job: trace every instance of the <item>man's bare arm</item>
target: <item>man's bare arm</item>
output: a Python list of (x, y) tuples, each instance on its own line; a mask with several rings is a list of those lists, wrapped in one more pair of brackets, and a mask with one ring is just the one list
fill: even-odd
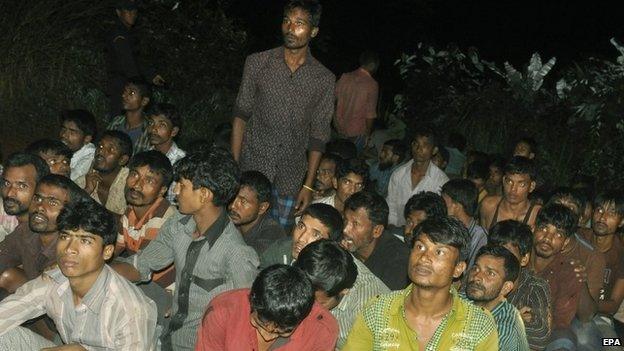
[(242, 144), (243, 136), (246, 124), (246, 121), (238, 117), (234, 117), (232, 125), (231, 146), (231, 150), (235, 161), (239, 162), (241, 152), (242, 148)]

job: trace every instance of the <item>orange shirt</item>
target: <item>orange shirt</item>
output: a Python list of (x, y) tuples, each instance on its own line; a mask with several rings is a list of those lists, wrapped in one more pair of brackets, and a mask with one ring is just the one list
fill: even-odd
[(337, 102), (335, 120), (335, 126), (340, 134), (347, 137), (354, 137), (366, 134), (366, 120), (376, 118), (376, 111), (378, 95), (378, 84), (365, 69), (359, 68), (355, 71), (343, 74), (336, 84), (335, 93)]

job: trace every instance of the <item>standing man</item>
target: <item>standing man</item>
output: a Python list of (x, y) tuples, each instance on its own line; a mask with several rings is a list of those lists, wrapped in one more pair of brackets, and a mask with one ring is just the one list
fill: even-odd
[(299, 215), (312, 201), (316, 173), (325, 144), (329, 140), (331, 116), (333, 112), (335, 76), (311, 55), (308, 42), (318, 34), (322, 6), (315, 0), (291, 0), (285, 5), (282, 26), (284, 45), (277, 48), (254, 54), (247, 58), (234, 112), (231, 146), (235, 160), (239, 161), (243, 170), (257, 170), (266, 175), (273, 183), (276, 202), (271, 214), (285, 227), (294, 224), (294, 215)]
[(121, 0), (117, 2), (116, 11), (117, 18), (115, 22), (115, 27), (109, 34), (106, 40), (106, 48), (105, 55), (108, 77), (108, 84), (106, 92), (110, 100), (110, 110), (109, 112), (111, 117), (120, 115), (123, 109), (122, 101), (121, 99), (123, 90), (127, 80), (133, 77), (143, 77), (147, 80), (156, 85), (163, 85), (165, 82), (163, 78), (154, 71), (142, 69), (139, 65), (136, 58), (137, 54), (138, 39), (133, 29), (138, 15), (138, 1), (134, 0)]
[(372, 76), (377, 70), (379, 66), (379, 58), (377, 54), (373, 52), (367, 51), (360, 54), (360, 67), (354, 71), (342, 75), (336, 84), (336, 110), (334, 122), (336, 129), (341, 136), (354, 142), (359, 152), (368, 144), (374, 120), (377, 116), (378, 84)]

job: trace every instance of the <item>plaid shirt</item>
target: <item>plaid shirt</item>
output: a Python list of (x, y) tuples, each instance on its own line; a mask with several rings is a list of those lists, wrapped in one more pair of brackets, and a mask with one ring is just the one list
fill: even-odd
[[(141, 127), (142, 133), (140, 137), (133, 143), (133, 155), (138, 153), (144, 151), (150, 150), (151, 146), (149, 136), (148, 122), (146, 118), (143, 118), (142, 126)], [(107, 130), (118, 130), (123, 132), (128, 133), (128, 129), (126, 127), (126, 115), (119, 115), (112, 119), (112, 120), (107, 127)]]

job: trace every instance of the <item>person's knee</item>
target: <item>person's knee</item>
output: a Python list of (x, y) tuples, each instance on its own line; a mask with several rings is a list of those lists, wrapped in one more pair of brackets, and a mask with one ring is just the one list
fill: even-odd
[(28, 281), (28, 280), (23, 270), (19, 268), (9, 268), (0, 274), (0, 287), (10, 293), (14, 293), (18, 288)]

